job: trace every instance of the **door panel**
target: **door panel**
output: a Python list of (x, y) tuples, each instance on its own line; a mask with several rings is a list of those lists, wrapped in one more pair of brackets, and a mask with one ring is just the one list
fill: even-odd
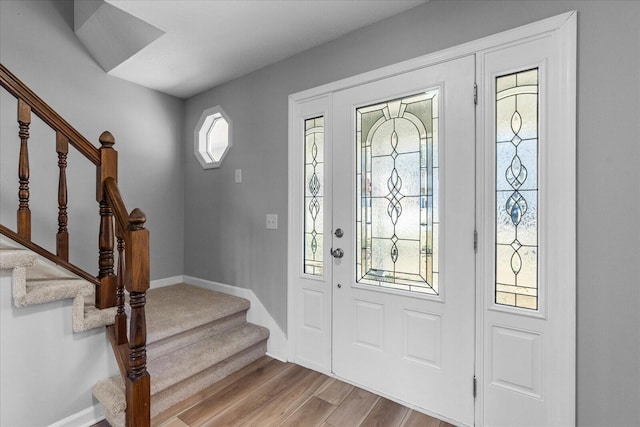
[[(333, 225), (344, 230), (343, 238), (333, 237), (333, 249), (343, 249), (343, 257), (333, 259), (333, 370), (336, 375), (458, 423), (472, 425), (474, 421), (472, 383), (474, 372), (474, 250), (473, 245), (475, 188), (474, 163), (474, 57), (470, 56), (334, 93), (333, 102), (334, 131), (333, 136)], [(434, 119), (429, 122), (416, 119), (422, 114)]]
[(328, 251), (331, 241), (331, 219), (332, 194), (331, 179), (331, 120), (330, 113), (331, 95), (320, 97), (295, 104), (295, 117), (291, 131), (298, 143), (293, 146), (290, 158), (299, 162), (293, 186), (296, 190), (290, 192), (293, 203), (296, 207), (294, 214), (289, 217), (296, 237), (292, 250), (296, 255), (293, 269), (295, 278), (295, 290), (289, 296), (294, 302), (293, 320), (291, 328), (295, 354), (293, 361), (306, 367), (327, 373), (331, 371), (331, 296), (332, 262)]
[(573, 371), (575, 367), (571, 356), (574, 341), (570, 315), (575, 313), (574, 287), (575, 247), (575, 192), (574, 158), (568, 155), (572, 148), (570, 138), (563, 138), (563, 128), (575, 127), (575, 122), (561, 122), (567, 114), (566, 101), (562, 97), (562, 59), (554, 33), (543, 37), (486, 52), (480, 55), (483, 72), (482, 91), (484, 118), (484, 134), (479, 156), (479, 166), (485, 185), (479, 188), (479, 222), (484, 224), (480, 238), (479, 276), (484, 290), (480, 304), (479, 338), (482, 364), (480, 371), (482, 408), (480, 423), (487, 426), (513, 426), (571, 425), (573, 417)]

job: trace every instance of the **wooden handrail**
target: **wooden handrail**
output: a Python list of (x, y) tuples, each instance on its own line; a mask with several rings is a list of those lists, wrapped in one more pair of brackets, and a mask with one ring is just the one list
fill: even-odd
[(46, 123), (63, 134), (75, 148), (94, 164), (99, 166), (100, 160), (97, 148), (83, 136), (20, 80), (7, 69), (4, 65), (0, 64), (0, 84), (10, 93), (15, 97), (23, 101), (30, 106), (32, 111)]
[(129, 214), (128, 214), (122, 197), (116, 182), (112, 176), (104, 180), (104, 189), (105, 193), (114, 213), (115, 218), (118, 224), (121, 228), (121, 230), (127, 230), (129, 226)]
[(31, 241), (24, 238), (0, 223), (0, 233), (33, 251), (34, 252), (77, 275), (97, 286), (101, 283), (98, 280), (82, 269), (72, 264), (61, 259), (44, 248)]

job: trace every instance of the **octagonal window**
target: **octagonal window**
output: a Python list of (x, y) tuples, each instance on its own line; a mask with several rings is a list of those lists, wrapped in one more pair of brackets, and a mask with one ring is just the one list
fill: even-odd
[(223, 159), (228, 152), (232, 145), (231, 130), (231, 121), (220, 106), (215, 106), (204, 111), (201, 116), (196, 126), (194, 134), (195, 138), (194, 152), (202, 167), (206, 169), (220, 167)]

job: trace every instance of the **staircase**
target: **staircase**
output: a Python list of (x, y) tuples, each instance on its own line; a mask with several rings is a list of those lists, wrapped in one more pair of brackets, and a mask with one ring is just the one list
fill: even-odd
[(45, 303), (66, 299), (73, 299), (73, 314), (72, 323), (73, 331), (77, 333), (95, 328), (113, 324), (116, 311), (115, 307), (102, 310), (95, 308), (95, 286), (88, 282), (49, 262), (31, 251), (2, 242), (0, 246), (0, 269), (7, 269), (12, 270), (12, 287), (13, 301), (16, 308)]
[[(236, 297), (186, 284), (177, 284), (148, 291), (146, 308), (147, 324), (147, 369), (151, 376), (151, 418), (265, 355), (269, 330), (246, 322), (246, 315), (250, 301)], [(93, 390), (94, 396), (104, 405), (106, 418), (113, 427), (124, 426), (126, 405), (124, 383), (119, 375), (97, 383)]]
[[(120, 371), (118, 375), (100, 382), (93, 388), (93, 394), (104, 406), (107, 419), (113, 426), (149, 427), (152, 418), (264, 355), (269, 334), (267, 329), (246, 322), (249, 301), (243, 299), (185, 284), (180, 284), (150, 290), (150, 259), (149, 230), (144, 227), (148, 217), (139, 209), (127, 210), (118, 185), (118, 154), (114, 147), (115, 139), (110, 132), (103, 132), (98, 139), (101, 148), (94, 146), (5, 67), (0, 63), (0, 86), (16, 98), (19, 147), (16, 231), (0, 223), (0, 269), (12, 270), (12, 290), (14, 307), (21, 307), (72, 298), (73, 331), (78, 332), (105, 326)], [(57, 226), (55, 254), (32, 241), (31, 230), (29, 143), (32, 115), (37, 116), (55, 132), (55, 150), (58, 159)], [(97, 274), (85, 271), (70, 262), (68, 215), (67, 157), (71, 147), (96, 166), (96, 211), (100, 218), (97, 247), (89, 248), (98, 255)]]
[[(265, 355), (269, 330), (246, 322), (246, 315), (250, 305), (248, 300), (186, 284), (177, 284), (149, 290), (147, 294), (146, 312), (147, 330), (147, 369), (151, 376), (151, 417), (155, 416)], [(5, 243), (0, 243), (0, 269), (12, 269), (12, 286), (14, 307), (22, 307), (66, 299), (73, 299), (73, 332), (80, 332), (114, 323), (115, 308), (100, 310), (94, 307), (95, 285), (51, 263), (29, 250)], [(93, 395), (103, 404), (107, 421), (114, 427), (124, 426), (126, 405), (125, 385), (120, 374), (95, 384)]]

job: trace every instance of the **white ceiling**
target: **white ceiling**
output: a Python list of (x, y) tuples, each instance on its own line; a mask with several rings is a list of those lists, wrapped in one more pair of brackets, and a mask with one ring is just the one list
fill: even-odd
[(105, 0), (110, 4), (165, 32), (154, 41), (107, 72), (111, 75), (182, 98), (186, 98), (324, 43), (357, 29), (412, 8), (429, 0), (179, 0)]

